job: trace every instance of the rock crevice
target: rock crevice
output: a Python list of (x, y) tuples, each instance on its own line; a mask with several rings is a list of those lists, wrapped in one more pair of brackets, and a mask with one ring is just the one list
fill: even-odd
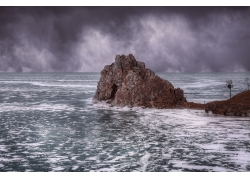
[(129, 106), (127, 107), (141, 106), (147, 108), (174, 108), (186, 102), (186, 99), (183, 94), (183, 90), (179, 88), (175, 89), (172, 84), (168, 81), (163, 79), (158, 76), (151, 70), (146, 68), (144, 63), (136, 60), (132, 53), (127, 56), (123, 55), (117, 55), (115, 58), (115, 62), (110, 65), (106, 65), (102, 71), (101, 70), (101, 75), (94, 98), (93, 97), (94, 101), (106, 101), (111, 104), (115, 106)]

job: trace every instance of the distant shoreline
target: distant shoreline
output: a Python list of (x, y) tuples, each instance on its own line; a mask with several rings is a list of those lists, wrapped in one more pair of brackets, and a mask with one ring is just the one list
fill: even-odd
[(237, 116), (250, 117), (250, 90), (248, 90), (237, 94), (230, 99), (227, 100), (215, 101), (204, 104), (196, 103), (192, 102), (188, 102), (184, 103), (181, 107), (189, 109), (193, 109), (204, 110), (208, 113), (210, 111), (214, 114), (224, 115), (229, 116)]

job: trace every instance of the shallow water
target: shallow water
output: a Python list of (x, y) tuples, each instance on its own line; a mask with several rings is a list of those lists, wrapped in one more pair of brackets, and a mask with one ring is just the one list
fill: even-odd
[[(101, 103), (93, 105), (91, 99), (95, 92), (97, 83), (100, 77), (99, 73), (0, 73), (0, 171), (250, 171), (250, 118), (216, 116), (208, 114), (201, 110), (169, 110), (109, 107), (105, 104)], [(234, 87), (232, 92), (233, 96), (245, 89), (244, 82), (245, 77), (250, 77), (250, 73), (204, 73), (196, 74), (158, 73), (159, 76), (169, 80), (174, 86), (182, 88), (188, 101), (201, 102), (228, 98), (229, 91), (222, 87), (229, 78), (233, 79)]]

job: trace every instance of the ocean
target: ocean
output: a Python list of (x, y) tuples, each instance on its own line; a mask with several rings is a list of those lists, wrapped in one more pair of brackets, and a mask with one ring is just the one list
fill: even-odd
[[(232, 117), (209, 114), (202, 110), (178, 109), (152, 109), (110, 107), (102, 102), (93, 105), (92, 101), (101, 73), (8, 73), (0, 72), (0, 171), (18, 171), (22, 172), (37, 171), (65, 171), (69, 172), (110, 171), (126, 172), (137, 171), (151, 171), (155, 172), (172, 171), (250, 171), (250, 117)], [(250, 72), (240, 73), (232, 73), (155, 73), (161, 77), (171, 82), (175, 88), (179, 87), (184, 90), (185, 97), (189, 101), (201, 103), (217, 100), (224, 100), (229, 98), (229, 89), (225, 89), (226, 80), (233, 79), (232, 96), (247, 89), (244, 83), (245, 78), (250, 76)]]

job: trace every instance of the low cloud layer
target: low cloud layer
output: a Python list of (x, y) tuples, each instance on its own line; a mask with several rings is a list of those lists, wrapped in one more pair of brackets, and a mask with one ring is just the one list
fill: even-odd
[(137, 60), (145, 62), (147, 67), (157, 72), (190, 72), (233, 71), (250, 71), (250, 11), (249, 7), (45, 7), (0, 7), (0, 71), (19, 72), (98, 72), (107, 64), (111, 64), (114, 60), (116, 54), (133, 54)]

